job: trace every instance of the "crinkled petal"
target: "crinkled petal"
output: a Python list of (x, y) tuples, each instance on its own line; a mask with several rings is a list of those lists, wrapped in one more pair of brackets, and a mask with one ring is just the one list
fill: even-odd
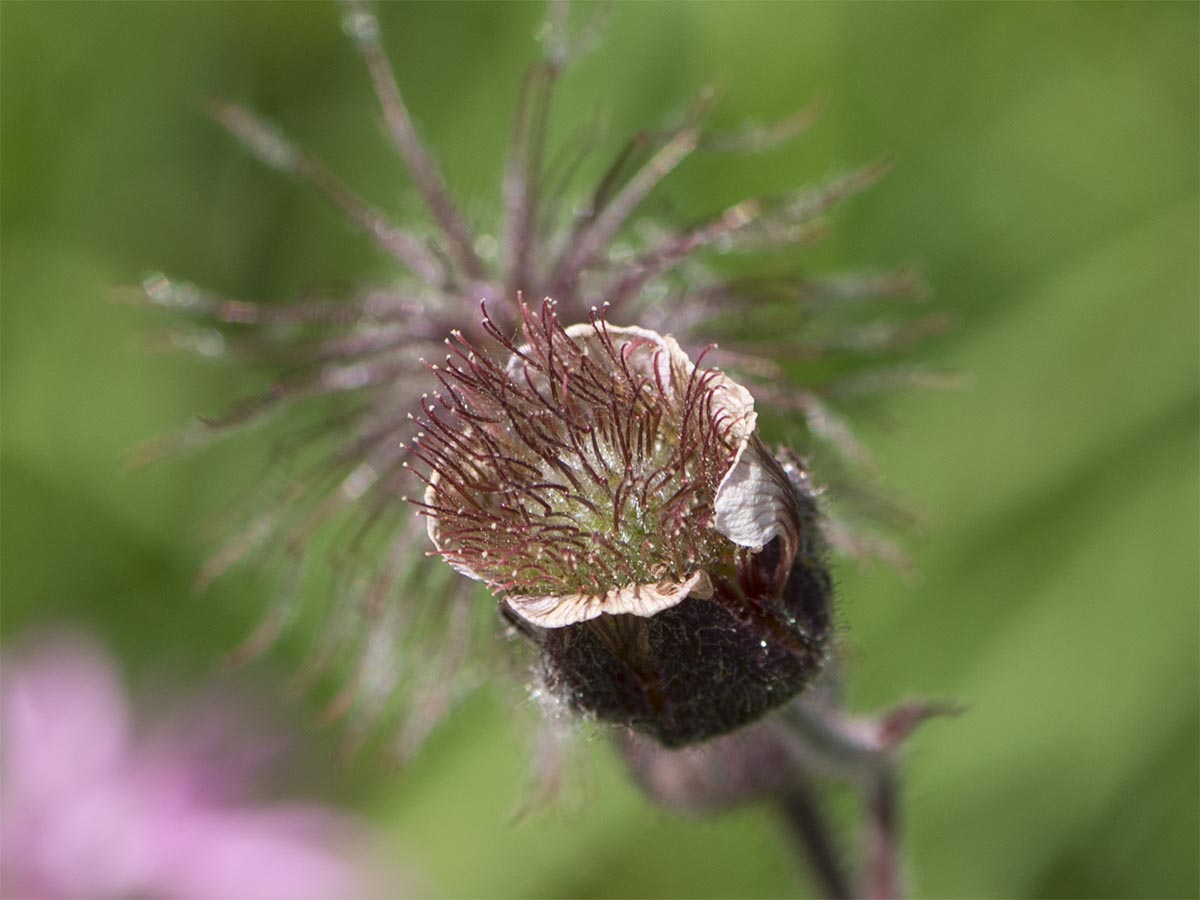
[(706, 572), (700, 569), (681, 582), (664, 581), (657, 584), (633, 585), (609, 591), (601, 595), (576, 594), (557, 596), (525, 597), (517, 596), (505, 598), (508, 605), (525, 620), (536, 626), (547, 628), (563, 627), (596, 618), (603, 614), (630, 614), (643, 617), (649, 617), (678, 604), (688, 597), (709, 598), (713, 592), (712, 584)]
[(794, 495), (791, 486), (758, 438), (753, 436), (744, 446), (733, 466), (720, 483), (714, 502), (715, 516), (714, 529), (739, 546), (760, 549), (778, 535), (790, 539), (789, 531), (797, 529)]
[[(440, 516), (433, 512), (427, 512), (426, 517), (426, 530), (430, 541), (438, 551), (446, 551), (448, 544), (441, 539)], [(463, 562), (455, 555), (446, 554), (442, 557), (455, 571), (473, 580), (486, 582), (487, 578)], [(430, 480), (424, 491), (423, 501), (428, 508), (434, 506), (438, 500), (438, 485), (441, 480), (441, 474), (435, 469), (430, 476)]]

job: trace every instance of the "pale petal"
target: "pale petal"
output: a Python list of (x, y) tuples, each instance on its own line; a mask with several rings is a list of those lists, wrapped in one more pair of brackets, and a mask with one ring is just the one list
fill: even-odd
[(603, 614), (630, 614), (643, 617), (649, 617), (678, 604), (688, 597), (707, 598), (712, 596), (713, 590), (711, 582), (706, 572), (699, 569), (682, 582), (665, 581), (656, 584), (632, 585), (609, 591), (601, 595), (572, 595), (532, 597), (508, 597), (505, 602), (519, 615), (531, 624), (546, 628), (557, 628), (593, 619)]
[[(659, 345), (664, 345), (664, 336), (652, 330), (636, 326), (615, 326), (606, 323), (603, 327), (604, 331), (609, 335), (617, 338), (628, 337), (643, 339)], [(566, 335), (577, 341), (581, 338), (596, 337), (595, 327), (590, 323), (578, 323), (564, 328)]]
[(788, 525), (794, 528), (797, 517), (794, 494), (785, 476), (757, 437), (753, 437), (744, 445), (733, 466), (720, 483), (714, 502), (715, 516), (714, 529), (739, 546), (759, 549), (778, 536), (790, 538)]
[[(431, 542), (437, 550), (442, 551), (447, 547), (440, 539), (440, 528), (438, 515), (430, 510), (426, 517), (426, 524), (427, 534)], [(443, 557), (454, 570), (467, 577), (477, 581), (487, 581), (486, 577), (480, 574), (460, 561), (456, 557), (447, 555)], [(431, 473), (430, 481), (425, 490), (423, 500), (428, 507), (436, 504), (438, 497), (437, 486), (441, 479), (440, 473), (436, 469)]]

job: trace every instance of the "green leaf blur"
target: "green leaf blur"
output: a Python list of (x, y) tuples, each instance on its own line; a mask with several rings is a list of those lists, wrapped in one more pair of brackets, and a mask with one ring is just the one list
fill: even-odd
[[(864, 710), (911, 694), (960, 701), (967, 714), (926, 726), (909, 748), (905, 808), (911, 882), (917, 896), (1196, 896), (1198, 885), (1198, 330), (1197, 85), (1198, 7), (1191, 3), (960, 4), (697, 3), (615, 5), (603, 45), (569, 74), (558, 104), (561, 139), (601, 107), (610, 116), (609, 148), (637, 129), (654, 126), (707, 82), (723, 88), (718, 125), (779, 117), (824, 94), (830, 111), (807, 137), (758, 159), (701, 158), (667, 183), (657, 202), (689, 218), (750, 193), (785, 189), (881, 156), (895, 162), (888, 179), (838, 212), (819, 264), (858, 267), (916, 261), (959, 328), (922, 351), (926, 360), (967, 374), (967, 390), (902, 394), (873, 404), (857, 425), (895, 489), (913, 500), (924, 526), (910, 541), (922, 574), (911, 584), (889, 570), (840, 569), (840, 608), (854, 696)], [(2, 295), (4, 638), (42, 622), (83, 621), (110, 639), (135, 673), (168, 662), (198, 678), (218, 665), (263, 609), (252, 581), (234, 579), (197, 598), (189, 591), (213, 518), (259, 471), (252, 437), (132, 472), (120, 460), (130, 446), (246, 394), (265, 377), (142, 348), (153, 316), (110, 301), (153, 268), (238, 296), (283, 298), (311, 285), (384, 276), (389, 265), (305, 187), (263, 169), (202, 114), (205, 98), (244, 101), (319, 154), (357, 190), (403, 217), (418, 201), (378, 129), (369, 86), (329, 4), (2, 3)], [(521, 792), (526, 753), (503, 692), (485, 692), (459, 711), (403, 777), (368, 761), (318, 780), (374, 817), (435, 896), (791, 896), (809, 889), (766, 810), (697, 822), (672, 818), (642, 802), (600, 740), (590, 746), (585, 803), (508, 824)], [(540, 4), (408, 4), (384, 8), (385, 37), (414, 115), (472, 219), (491, 222), (519, 74), (533, 57)], [(302, 626), (260, 665), (290, 672), (311, 639)], [(296, 719), (311, 718), (314, 705), (293, 704)]]

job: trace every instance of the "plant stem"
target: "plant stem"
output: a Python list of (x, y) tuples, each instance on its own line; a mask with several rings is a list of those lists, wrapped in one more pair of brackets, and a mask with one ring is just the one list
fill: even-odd
[[(846, 895), (877, 900), (895, 900), (901, 895), (899, 879), (899, 818), (897, 804), (898, 781), (887, 717), (878, 722), (846, 719), (835, 709), (801, 700), (784, 707), (782, 718), (796, 744), (796, 765), (802, 772), (814, 767), (855, 788), (863, 799), (865, 828), (861, 848), (863, 862), (858, 889)], [(818, 871), (822, 872), (823, 860), (818, 859), (819, 848), (828, 846), (830, 840), (822, 834), (805, 835), (805, 843)], [(798, 834), (821, 826), (819, 818), (803, 825), (796, 816), (789, 814), (789, 821)], [(900, 710), (911, 718), (929, 713), (914, 706), (911, 711)], [(826, 886), (832, 891), (835, 883), (827, 881)]]
[(778, 805), (787, 824), (808, 858), (822, 895), (835, 900), (851, 900), (854, 895), (849, 878), (831, 838), (832, 833), (827, 820), (811, 791), (797, 782), (778, 798)]
[(898, 880), (898, 862), (899, 825), (897, 809), (897, 779), (892, 766), (885, 766), (867, 790), (866, 805), (866, 830), (864, 838), (864, 855), (865, 859), (864, 888), (865, 896), (874, 900), (891, 900), (900, 896)]

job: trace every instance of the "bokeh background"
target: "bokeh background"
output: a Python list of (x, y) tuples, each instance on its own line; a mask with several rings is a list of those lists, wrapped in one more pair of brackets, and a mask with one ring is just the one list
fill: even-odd
[[(637, 128), (654, 126), (704, 83), (724, 88), (717, 125), (782, 116), (820, 93), (830, 100), (825, 120), (796, 144), (761, 157), (690, 162), (660, 191), (659, 205), (695, 215), (752, 192), (782, 190), (884, 155), (896, 164), (886, 181), (835, 214), (832, 239), (812, 258), (825, 267), (917, 262), (958, 329), (921, 350), (922, 360), (966, 373), (968, 389), (889, 396), (856, 424), (895, 489), (910, 499), (924, 526), (906, 537), (920, 577), (840, 565), (841, 609), (855, 706), (866, 710), (908, 695), (960, 700), (970, 711), (918, 733), (908, 752), (905, 806), (909, 880), (919, 896), (1196, 896), (1198, 886), (1197, 276), (1197, 6), (1191, 3), (963, 4), (615, 4), (602, 47), (572, 70), (560, 98), (560, 133), (607, 109), (612, 149)], [(205, 554), (205, 524), (256, 475), (260, 463), (242, 441), (131, 473), (120, 461), (128, 447), (244, 394), (255, 381), (236, 369), (145, 351), (142, 338), (161, 318), (112, 302), (113, 289), (157, 268), (239, 297), (286, 298), (309, 285), (387, 275), (387, 263), (304, 186), (262, 169), (200, 111), (206, 97), (239, 99), (277, 121), (366, 195), (403, 215), (417, 200), (379, 130), (367, 80), (329, 4), (4, 3), (2, 7), (3, 639), (9, 643), (40, 623), (78, 622), (114, 646), (135, 684), (164, 671), (200, 683), (218, 668), (263, 608), (241, 581), (195, 597), (188, 585)], [(586, 749), (578, 801), (511, 825), (527, 762), (509, 691), (484, 690), (461, 708), (403, 774), (369, 757), (336, 764), (337, 728), (316, 728), (310, 703), (276, 697), (315, 749), (306, 789), (364, 814), (432, 896), (794, 896), (810, 889), (767, 810), (691, 822), (652, 809), (635, 793), (601, 740)], [(385, 36), (413, 113), (473, 219), (491, 221), (518, 77), (533, 57), (541, 4), (387, 5)], [(284, 639), (246, 678), (293, 671), (310, 635)]]

